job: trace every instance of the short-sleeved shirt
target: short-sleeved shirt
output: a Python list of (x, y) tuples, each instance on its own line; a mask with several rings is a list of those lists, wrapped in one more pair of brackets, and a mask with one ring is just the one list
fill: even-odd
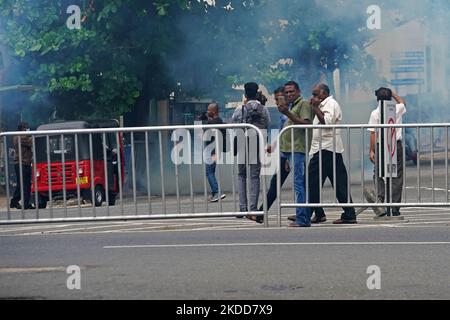
[[(404, 104), (396, 104), (396, 124), (402, 124), (402, 117), (406, 112), (406, 108)], [(380, 124), (380, 120), (381, 116), (380, 108), (379, 106), (374, 110), (372, 111), (368, 124)], [(401, 140), (402, 138), (402, 128), (396, 128), (396, 137), (397, 141)], [(368, 128), (367, 130), (371, 132), (376, 132), (375, 128)]]
[[(312, 108), (308, 101), (304, 100), (300, 97), (293, 103), (293, 106), (291, 112), (301, 119), (311, 121), (313, 118), (313, 113)], [(306, 153), (309, 150), (306, 150), (306, 129), (294, 129), (294, 152)], [(286, 130), (282, 135), (280, 139), (280, 151), (288, 153), (288, 152), (292, 152), (292, 146), (291, 142), (292, 138), (292, 130)], [(312, 134), (311, 130), (308, 130), (308, 149), (311, 145)], [(284, 128), (289, 126), (294, 125), (293, 121), (288, 118), (284, 124)]]

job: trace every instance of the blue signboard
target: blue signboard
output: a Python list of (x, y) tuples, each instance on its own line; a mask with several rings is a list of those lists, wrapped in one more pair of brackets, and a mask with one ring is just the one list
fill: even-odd
[(425, 55), (424, 51), (407, 51), (403, 52), (392, 52), (391, 54), (391, 58), (395, 59), (410, 58), (424, 58), (425, 56)]
[(425, 64), (425, 60), (423, 59), (394, 59), (396, 60), (391, 60), (391, 65), (423, 65)]
[(391, 73), (414, 73), (425, 72), (425, 68), (423, 66), (419, 66), (415, 67), (414, 66), (410, 67), (392, 67), (391, 69)]
[(423, 85), (425, 84), (425, 80), (423, 79), (416, 79), (410, 78), (412, 79), (395, 79), (391, 80), (391, 84), (394, 86), (407, 85)]

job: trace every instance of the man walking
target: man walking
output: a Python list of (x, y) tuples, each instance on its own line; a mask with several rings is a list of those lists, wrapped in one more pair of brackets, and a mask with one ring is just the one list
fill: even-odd
[[(309, 181), (310, 203), (318, 203), (323, 199), (320, 199), (320, 189), (328, 177), (335, 190), (339, 203), (345, 203), (352, 202), (347, 185), (348, 178), (342, 155), (344, 149), (339, 129), (335, 129), (333, 136), (333, 129), (313, 129), (313, 134), (312, 143), (310, 151), (312, 158), (309, 165)], [(329, 86), (322, 83), (315, 86), (312, 93), (311, 103), (315, 117), (313, 123), (315, 125), (330, 125), (342, 123), (342, 111), (337, 101), (330, 94)], [(340, 219), (333, 222), (335, 224), (357, 224), (355, 211), (354, 207), (345, 207)], [(326, 216), (322, 207), (316, 207), (311, 209), (315, 211), (315, 215), (311, 220), (312, 223), (326, 222)], [(334, 152), (336, 160), (335, 166), (336, 170), (336, 185), (334, 185), (333, 158)], [(322, 157), (322, 181), (319, 181), (320, 163), (319, 153)]]
[[(277, 195), (277, 172), (272, 176), (269, 189), (267, 193), (267, 209), (268, 211), (275, 200)], [(286, 157), (280, 152), (280, 161), (281, 165), (280, 169), (281, 177), (281, 184), (282, 186), (287, 177), (289, 173), (289, 164)], [(274, 96), (277, 106), (284, 105), (286, 104), (284, 93), (284, 87), (278, 87), (274, 92)], [(288, 119), (286, 115), (282, 114), (281, 113), (280, 118), (279, 132), (282, 130), (287, 119)], [(276, 141), (266, 149), (268, 153), (272, 153), (276, 146)], [(258, 216), (257, 222), (262, 223), (263, 221), (263, 216)], [(261, 204), (258, 211), (263, 211), (263, 205)], [(288, 106), (291, 107), (291, 105)]]
[[(216, 177), (215, 176), (217, 158), (216, 151), (217, 146), (213, 149), (207, 160), (205, 165), (206, 169), (206, 176), (208, 180), (211, 190), (211, 195), (210, 202), (216, 202), (219, 200), (219, 189)], [(206, 115), (207, 115), (207, 125), (220, 124), (224, 124), (223, 120), (219, 116), (219, 105), (216, 103), (210, 103), (208, 107)], [(224, 129), (220, 130), (223, 138), (227, 137)], [(211, 139), (210, 145), (215, 143), (215, 137), (213, 136)], [(226, 198), (226, 194), (221, 194), (220, 197), (222, 199)], [(226, 143), (223, 139), (222, 143), (224, 148), (225, 148)]]
[[(306, 129), (294, 129), (294, 137), (292, 142), (292, 132), (288, 129), (280, 138), (280, 151), (289, 162), (294, 169), (294, 184), (296, 199), (296, 203), (305, 203), (305, 153), (309, 151), (306, 148)], [(295, 125), (308, 125), (312, 123), (313, 115), (310, 103), (301, 97), (301, 91), (298, 84), (293, 81), (288, 81), (284, 87), (284, 93), (286, 97), (288, 105), (284, 104), (280, 104), (278, 108), (281, 113), (287, 117), (284, 127)], [(310, 227), (311, 223), (310, 221), (311, 217), (309, 208), (296, 208), (295, 221), (288, 226), (293, 227)], [(309, 132), (309, 137), (308, 146), (311, 146), (311, 132)]]

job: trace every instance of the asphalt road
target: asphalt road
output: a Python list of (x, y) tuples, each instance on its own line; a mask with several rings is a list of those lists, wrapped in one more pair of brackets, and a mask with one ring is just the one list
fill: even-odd
[[(420, 225), (391, 224), (347, 226), (324, 225), (307, 229), (270, 228), (266, 229), (258, 228), (251, 224), (248, 228), (234, 229), (173, 230), (166, 231), (66, 233), (37, 235), (13, 235), (0, 237), (0, 299), (258, 299), (450, 299), (450, 235), (447, 216), (446, 224)], [(81, 267), (81, 290), (69, 290), (65, 284), (69, 276), (65, 270), (70, 264)], [(367, 286), (367, 267), (377, 265), (380, 271), (380, 289), (369, 290)]]
[[(270, 229), (245, 219), (219, 218), (40, 224), (0, 226), (0, 299), (313, 299), (450, 299), (450, 212), (448, 208), (403, 208), (404, 221), (377, 221), (369, 209), (359, 216), (357, 225), (333, 225), (330, 221), (339, 217), (340, 209), (327, 209), (328, 222), (308, 228), (287, 228), (287, 216), (292, 210), (283, 211), (282, 228), (276, 228), (275, 209), (271, 210)], [(66, 268), (72, 265), (80, 266), (81, 289), (68, 290)], [(367, 280), (374, 275), (366, 271), (376, 265), (380, 272), (380, 289), (368, 289)], [(446, 196), (442, 186), (446, 176), (439, 172), (434, 188), (436, 198)], [(430, 186), (424, 181), (419, 192), (424, 199), (432, 197)], [(414, 177), (409, 177), (406, 184), (412, 198), (418, 193), (414, 185)], [(169, 212), (176, 213), (177, 202), (168, 198)], [(231, 194), (223, 203), (231, 209), (234, 204)], [(127, 202), (124, 209), (131, 214), (136, 207)], [(189, 199), (184, 199), (182, 204), (189, 208)], [(288, 200), (291, 196), (289, 191), (282, 195)], [(69, 208), (70, 213), (77, 214), (77, 208)], [(90, 213), (92, 208), (83, 208), (83, 213)]]

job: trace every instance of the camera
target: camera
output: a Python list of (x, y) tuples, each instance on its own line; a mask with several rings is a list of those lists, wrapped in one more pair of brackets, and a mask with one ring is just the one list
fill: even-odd
[(205, 112), (204, 112), (200, 115), (199, 120), (202, 121), (207, 121), (208, 119), (207, 113)]
[(383, 100), (388, 101), (392, 99), (392, 90), (388, 88), (382, 87), (379, 88), (379, 89), (375, 91), (375, 96), (376, 96), (378, 101), (379, 101)]

